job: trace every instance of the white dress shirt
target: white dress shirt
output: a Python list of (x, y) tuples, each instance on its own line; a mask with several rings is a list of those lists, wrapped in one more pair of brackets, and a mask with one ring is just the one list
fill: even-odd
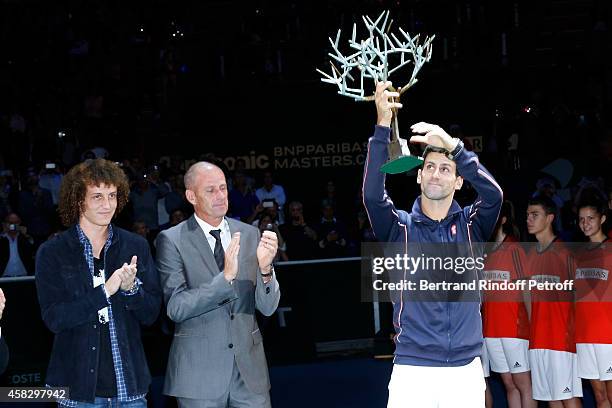
[(216, 240), (210, 232), (212, 230), (221, 229), (221, 240), (224, 251), (226, 251), (230, 243), (231, 239), (231, 234), (227, 220), (224, 217), (222, 221), (218, 226), (213, 226), (204, 221), (194, 214), (196, 220), (199, 225), (202, 229), (206, 237), (211, 250), (214, 255), (214, 249)]

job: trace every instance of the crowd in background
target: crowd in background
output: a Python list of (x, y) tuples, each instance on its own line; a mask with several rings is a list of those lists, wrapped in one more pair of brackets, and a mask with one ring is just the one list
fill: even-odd
[[(229, 191), (229, 216), (258, 227), (262, 232), (267, 229), (275, 231), (281, 241), (276, 261), (289, 261), (359, 256), (362, 243), (375, 241), (361, 198), (360, 190), (341, 190), (332, 179), (320, 185), (320, 195), (304, 202), (294, 198), (286, 191), (295, 191), (295, 186), (278, 181), (283, 176), (269, 171), (258, 173), (247, 170), (240, 164), (231, 172), (221, 161), (211, 156), (201, 157), (217, 164), (225, 170)], [(58, 162), (48, 162), (38, 167), (30, 167), (23, 174), (4, 169), (0, 175), (0, 217), (3, 221), (3, 231), (0, 243), (0, 268), (5, 276), (32, 275), (35, 252), (40, 244), (62, 230), (57, 211), (57, 198), (65, 169)], [(120, 162), (131, 183), (131, 189), (128, 206), (116, 217), (115, 224), (147, 238), (155, 255), (155, 238), (160, 231), (176, 225), (188, 218), (194, 211), (185, 198), (184, 175), (184, 162), (177, 159), (151, 165), (136, 158)], [(585, 241), (578, 227), (576, 209), (580, 202), (586, 201), (607, 203), (608, 208), (612, 210), (612, 189), (606, 185), (603, 177), (592, 179), (584, 177), (569, 189), (571, 196), (565, 197), (557, 189), (558, 182), (550, 175), (537, 180), (530, 196), (505, 198), (519, 204), (539, 195), (550, 197), (558, 207), (554, 225), (557, 235), (567, 242)], [(5, 271), (9, 262), (10, 242), (17, 240), (23, 268)], [(98, 151), (86, 151), (82, 159), (87, 160), (92, 155), (103, 157), (109, 155), (105, 148)], [(525, 241), (533, 240), (522, 227), (521, 239)], [(466, 185), (463, 197), (468, 197), (471, 189)], [(608, 221), (604, 227), (606, 233), (610, 230)]]

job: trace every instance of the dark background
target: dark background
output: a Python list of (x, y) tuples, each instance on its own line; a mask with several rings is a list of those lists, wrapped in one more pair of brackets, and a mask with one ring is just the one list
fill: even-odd
[[(375, 118), (373, 103), (358, 103), (336, 94), (335, 87), (320, 82), (315, 67), (327, 69), (328, 37), (343, 27), (342, 45), (363, 13), (375, 17), (383, 10), (390, 9), (395, 23), (412, 33), (436, 34), (432, 61), (421, 70), (418, 84), (404, 96), (400, 122), (405, 133), (412, 122), (427, 121), (445, 126), (459, 124), (465, 136), (483, 135), (485, 148), (483, 161), (504, 185), (518, 174), (530, 176), (552, 160), (562, 156), (574, 162), (576, 176), (604, 174), (610, 165), (610, 129), (609, 2), (588, 0), (550, 1), (243, 1), (93, 1), (83, 2), (1, 1), (0, 6), (0, 113), (3, 119), (3, 158), (6, 168), (62, 158), (67, 166), (78, 159), (78, 153), (99, 145), (106, 147), (115, 159), (139, 156), (152, 163), (164, 155), (179, 154), (186, 159), (195, 159), (202, 154), (243, 155), (252, 151), (269, 153), (271, 146), (348, 141), (364, 142), (371, 133)], [(507, 139), (514, 132), (519, 134), (520, 169), (512, 171), (508, 166)], [(24, 134), (12, 135), (7, 126), (12, 112), (19, 112), (28, 125)], [(291, 189), (293, 180), (305, 173), (287, 172), (276, 177)], [(362, 167), (354, 166), (349, 173), (358, 182)], [(398, 71), (396, 82), (401, 84), (407, 72)], [(65, 153), (67, 143), (75, 147), (72, 157)], [(506, 40), (506, 55), (502, 54), (502, 35)], [(62, 139), (56, 137), (60, 129), (68, 135)]]
[[(388, 8), (397, 25), (412, 33), (435, 34), (432, 59), (419, 73), (419, 83), (402, 98), (404, 106), (399, 118), (403, 136), (407, 138), (409, 125), (420, 120), (436, 123), (458, 136), (483, 136), (484, 151), (478, 154), (517, 207), (519, 217), (545, 166), (562, 157), (570, 162), (571, 177), (563, 187), (575, 193), (583, 176), (599, 182), (604, 190), (611, 191), (610, 161), (612, 157), (611, 123), (612, 69), (610, 62), (610, 2), (605, 0), (395, 1), (280, 1), (38, 1), (0, 0), (0, 170), (11, 170), (19, 183), (29, 171), (38, 172), (46, 160), (57, 161), (65, 172), (95, 146), (107, 147), (111, 160), (137, 159), (148, 165), (158, 163), (162, 155), (180, 163), (216, 155), (222, 158), (266, 155), (272, 164), (274, 147), (314, 144), (364, 143), (371, 134), (376, 119), (373, 103), (358, 103), (338, 95), (332, 85), (321, 83), (315, 68), (328, 69), (329, 37), (342, 28), (341, 44), (345, 44), (355, 20), (362, 36), (361, 14), (375, 17)], [(269, 324), (266, 343), (273, 365), (306, 361), (315, 357), (312, 341), (370, 336), (369, 328), (341, 321), (332, 303), (342, 301), (336, 293), (301, 292), (300, 278), (282, 281), (295, 304), (301, 304), (308, 312), (301, 316), (319, 331), (301, 345), (300, 356), (287, 354), (281, 331)], [(288, 199), (316, 203), (328, 180), (333, 180), (348, 207), (346, 218), (356, 210), (362, 171), (360, 163), (345, 166), (275, 169), (275, 180), (284, 186)], [(4, 376), (5, 384), (14, 383), (11, 374), (43, 372), (51, 334), (17, 310), (37, 312), (32, 282), (19, 282), (11, 287), (15, 294), (28, 293), (22, 310), (11, 296), (2, 327), (22, 327), (23, 338), (6, 337), (22, 366)], [(397, 207), (408, 209), (417, 193), (413, 175), (389, 177), (389, 187)], [(273, 382), (277, 385), (293, 377), (272, 367)], [(518, 151), (508, 151), (508, 138), (518, 133)], [(153, 372), (163, 375), (164, 360), (151, 360)], [(264, 167), (248, 167), (259, 184)], [(390, 79), (402, 85), (408, 71), (400, 71)], [(468, 186), (457, 197), (463, 204), (472, 196)], [(163, 355), (166, 344), (151, 342), (160, 349), (148, 355)], [(320, 299), (329, 300), (330, 309), (321, 308)], [(316, 204), (307, 209), (316, 219)], [(301, 331), (284, 334), (304, 338)], [(274, 392), (285, 397), (283, 385)], [(314, 375), (334, 372), (320, 369)], [(41, 380), (27, 378), (27, 385)], [(361, 315), (350, 315), (357, 322)]]

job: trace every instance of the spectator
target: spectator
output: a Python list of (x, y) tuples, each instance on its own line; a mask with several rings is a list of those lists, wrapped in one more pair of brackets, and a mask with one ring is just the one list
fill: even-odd
[(264, 231), (269, 230), (275, 232), (277, 236), (278, 240), (278, 248), (277, 253), (273, 260), (274, 262), (283, 261), (288, 261), (289, 259), (286, 253), (286, 245), (279, 230), (278, 225), (270, 215), (266, 213), (264, 213), (257, 222), (257, 226), (259, 229), (262, 236)]
[[(179, 155), (172, 155), (165, 160), (167, 164), (167, 170), (171, 175), (176, 176), (181, 176), (181, 181), (185, 171), (184, 166), (184, 162), (183, 158)], [(163, 160), (160, 158), (160, 162)]]
[(158, 199), (164, 195), (165, 190), (160, 189), (156, 183), (157, 179), (155, 178), (150, 179), (148, 174), (145, 173), (139, 177), (137, 184), (130, 193), (130, 198), (133, 208), (134, 219), (143, 221), (154, 236), (159, 230), (158, 218), (158, 209), (157, 205)]
[(170, 216), (169, 222), (161, 226), (160, 227), (160, 231), (167, 229), (179, 224), (180, 223), (186, 219), (185, 214), (182, 210), (178, 209), (173, 212)]
[(135, 221), (132, 227), (132, 232), (143, 237), (143, 238), (148, 239), (149, 231), (149, 230), (145, 222), (141, 221)]
[(346, 256), (347, 252), (346, 228), (343, 223), (337, 220), (334, 213), (334, 208), (332, 204), (324, 201), (322, 205), (322, 217), (319, 223), (317, 230), (319, 238), (318, 244), (320, 249), (321, 258), (333, 258)]
[(4, 233), (0, 237), (0, 271), (2, 271), (2, 277), (8, 277), (33, 275), (34, 271), (34, 250), (33, 239), (28, 235), (25, 227), (21, 226), (21, 219), (17, 214), (13, 213), (7, 215), (4, 221), (3, 228)]
[(279, 223), (282, 224), (284, 223), (283, 207), (286, 201), (286, 198), (284, 188), (281, 186), (273, 183), (273, 177), (271, 171), (266, 171), (264, 174), (264, 180), (263, 178), (264, 186), (256, 190), (256, 195), (260, 202), (262, 202), (266, 199), (274, 199), (278, 205), (279, 213)]
[[(178, 209), (173, 212), (170, 216), (169, 222), (160, 226), (160, 232), (168, 229), (179, 224), (186, 219), (185, 213), (182, 210)], [(157, 235), (153, 240), (152, 245), (150, 245), (152, 253), (156, 255), (157, 245)], [(163, 320), (166, 322), (163, 324), (167, 324), (170, 322)]]
[(39, 186), (39, 179), (36, 174), (30, 173), (27, 178), (26, 184), (26, 188), (19, 193), (18, 206), (18, 212), (21, 216), (23, 222), (28, 228), (30, 234), (34, 239), (34, 243), (36, 248), (44, 241), (46, 240), (52, 231), (52, 225), (54, 217), (54, 210), (52, 196), (50, 191)]
[(141, 221), (135, 221), (132, 226), (132, 232), (146, 239), (149, 244), (150, 250), (153, 257), (155, 259), (156, 250), (153, 239), (156, 237), (152, 237), (151, 233), (145, 222)]
[(536, 191), (533, 193), (532, 198), (536, 198), (544, 196), (550, 198), (555, 203), (556, 207), (554, 222), (554, 228), (556, 232), (560, 233), (563, 229), (563, 225), (561, 215), (561, 208), (563, 208), (565, 201), (557, 194), (555, 181), (549, 177), (544, 177), (537, 180), (536, 187)]
[(39, 186), (50, 191), (52, 196), (53, 205), (57, 207), (59, 196), (59, 192), (61, 183), (63, 176), (58, 166), (55, 162), (47, 162), (44, 169), (41, 172), (39, 179)]
[[(170, 215), (166, 209), (166, 199), (169, 193), (158, 199), (157, 204), (158, 221), (158, 225), (162, 225), (168, 223)], [(166, 180), (162, 180), (161, 183), (167, 192), (171, 191), (170, 183)]]
[(96, 146), (87, 151), (86, 153), (90, 152), (94, 154), (94, 158), (102, 158), (106, 159), (109, 157), (109, 153), (107, 149), (103, 147), (97, 146)]
[(233, 188), (229, 193), (229, 200), (231, 207), (230, 209), (231, 217), (249, 223), (249, 219), (252, 218), (253, 214), (257, 214), (256, 209), (263, 210), (263, 207), (259, 206), (260, 201), (252, 190), (247, 186), (245, 173), (237, 172), (234, 175)]
[(170, 191), (167, 193), (164, 200), (165, 210), (170, 215), (179, 209), (184, 214), (191, 214), (192, 207), (187, 201), (185, 197), (185, 191), (183, 179), (183, 174), (176, 174), (178, 175), (170, 176), (168, 182)]
[(261, 218), (266, 215), (270, 217), (274, 225), (280, 225), (279, 220), (279, 216), (278, 205), (275, 200), (267, 199), (257, 205), (256, 209), (246, 222), (248, 222), (257, 227)]
[(359, 256), (361, 243), (370, 242), (375, 242), (376, 240), (367, 215), (363, 209), (358, 212), (354, 223), (350, 227), (348, 232), (349, 240), (349, 251), (351, 255)]
[(574, 202), (575, 206), (577, 206), (585, 202), (606, 200), (607, 197), (603, 185), (603, 180), (604, 179), (600, 178), (596, 180), (585, 177), (582, 177), (578, 184), (578, 189), (575, 196)]
[[(89, 159), (103, 158), (108, 159), (110, 155), (108, 150), (103, 147), (94, 147), (84, 151), (81, 156), (81, 162)], [(84, 144), (88, 145), (87, 140), (92, 140), (99, 134), (103, 132), (97, 124), (88, 130), (88, 135), (89, 137), (85, 140)]]
[(240, 158), (236, 160), (236, 162), (234, 172), (236, 173), (241, 172), (244, 176), (246, 186), (252, 190), (253, 191), (255, 191), (255, 179), (252, 177), (248, 175), (246, 161), (245, 159), (240, 159)]
[(287, 247), (287, 255), (290, 260), (296, 260), (311, 259), (315, 257), (317, 253), (317, 233), (307, 225), (304, 219), (303, 206), (301, 202), (296, 201), (289, 203), (289, 209), (290, 217), (290, 221), (278, 227), (285, 240)]
[(123, 160), (122, 167), (123, 170), (131, 181), (133, 180), (137, 180), (141, 175), (145, 173), (145, 168), (140, 158), (136, 156), (131, 159), (127, 159)]
[(94, 160), (96, 157), (95, 153), (93, 151), (89, 150), (82, 154), (82, 161), (89, 160)]
[(338, 205), (337, 192), (335, 183), (330, 180), (326, 183), (324, 196), (319, 205), (323, 205), (327, 203), (331, 204), (334, 208), (339, 208)]

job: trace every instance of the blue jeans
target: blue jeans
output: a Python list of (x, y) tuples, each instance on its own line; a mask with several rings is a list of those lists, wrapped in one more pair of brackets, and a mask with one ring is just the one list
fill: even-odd
[(78, 401), (76, 408), (147, 408), (147, 402), (145, 398), (142, 398), (134, 401), (126, 402), (119, 402), (116, 397), (112, 398), (96, 397), (93, 403), (90, 403)]

